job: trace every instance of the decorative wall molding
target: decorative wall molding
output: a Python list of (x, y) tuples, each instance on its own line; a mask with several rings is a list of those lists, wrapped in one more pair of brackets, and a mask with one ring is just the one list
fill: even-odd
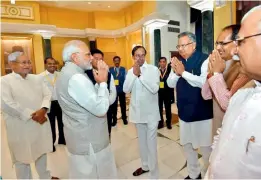
[(53, 25), (37, 24), (30, 24), (12, 23), (2, 22), (1, 26), (2, 30), (1, 28), (2, 33), (21, 33), (36, 34), (40, 34), (45, 38), (47, 39), (53, 37), (51, 36), (60, 37), (77, 37), (84, 38), (89, 37), (94, 38), (92, 37), (113, 38), (122, 37), (127, 35), (142, 28), (147, 22), (151, 22), (152, 20), (161, 21), (167, 21), (169, 20), (169, 16), (165, 14), (159, 13), (152, 13), (127, 27), (121, 29), (113, 30), (104, 30), (87, 28), (82, 30), (81, 29), (77, 29), (59, 28)]
[(214, 1), (212, 0), (187, 0), (187, 2), (190, 6), (190, 7), (200, 10), (201, 12), (208, 11), (213, 11), (214, 9)]
[(1, 5), (1, 15), (4, 19), (5, 18), (22, 19), (33, 20), (34, 18), (33, 8), (28, 6), (5, 5)]

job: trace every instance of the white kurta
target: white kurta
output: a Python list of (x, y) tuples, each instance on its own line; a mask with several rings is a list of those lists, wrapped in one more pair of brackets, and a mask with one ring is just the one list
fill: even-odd
[(51, 93), (44, 83), (35, 75), (28, 74), (24, 80), (20, 75), (13, 72), (13, 73), (1, 77), (2, 96), (1, 97), (1, 108), (3, 115), (3, 117), (6, 122), (7, 137), (12, 157), (13, 162), (21, 162), (27, 164), (32, 163), (42, 155), (52, 151), (52, 138), (51, 129), (49, 121), (47, 121), (42, 125), (38, 123), (31, 119), (31, 114), (37, 110), (43, 107), (49, 108), (50, 106)]
[(139, 78), (133, 74), (133, 68), (130, 69), (127, 74), (126, 79), (123, 86), (123, 91), (126, 93), (131, 93), (131, 98), (129, 108), (130, 108), (129, 117), (130, 122), (137, 123), (143, 123), (156, 122), (160, 121), (160, 117), (158, 103), (158, 99), (159, 81), (160, 83), (159, 76), (159, 72), (157, 67), (150, 65), (149, 65), (145, 62), (143, 66), (141, 68), (141, 75)]
[(149, 170), (149, 178), (154, 179), (158, 179), (159, 173), (158, 169), (157, 148), (157, 131), (158, 121), (160, 121), (160, 115), (159, 110), (158, 103), (159, 77), (159, 72), (157, 67), (144, 63), (142, 67), (140, 67), (141, 71), (141, 75), (139, 78), (133, 74), (133, 68), (129, 70), (123, 86), (123, 90), (126, 94), (131, 92), (130, 109), (130, 122), (135, 123), (137, 130), (141, 160), (142, 168), (144, 170)]
[[(110, 83), (109, 87), (110, 85), (109, 96), (109, 104), (111, 105), (115, 102), (117, 94), (116, 87), (114, 81), (113, 75), (111, 75)], [(98, 82), (97, 84), (96, 82), (95, 87), (98, 93), (99, 86)]]
[[(92, 147), (92, 143), (90, 145), (89, 155), (85, 155), (69, 154), (69, 161), (70, 167), (69, 176), (70, 178), (79, 179), (83, 178), (88, 179), (92, 178), (97, 179), (103, 179), (107, 178), (112, 179), (117, 179), (117, 170), (115, 160), (110, 145), (100, 151), (95, 153)], [(97, 116), (97, 121), (104, 119), (109, 106), (110, 100), (115, 100), (116, 96), (114, 97), (109, 97), (111, 96), (108, 92), (107, 87), (107, 83), (103, 82), (96, 86), (96, 90), (93, 86), (92, 82), (85, 76), (81, 74), (75, 74), (69, 81), (68, 92), (73, 99), (81, 106), (89, 111), (84, 114), (80, 114), (78, 115), (89, 117), (91, 113)], [(88, 124), (89, 121), (85, 121), (77, 122), (73, 123), (65, 118), (64, 125), (69, 128), (80, 126), (81, 127), (88, 126), (92, 126), (92, 124)], [(66, 130), (65, 132), (65, 138), (66, 136)], [(102, 136), (98, 138), (103, 138)]]
[[(188, 122), (182, 121), (181, 118), (179, 122), (180, 126), (180, 141), (181, 145), (184, 145), (188, 143), (192, 143), (193, 148), (196, 149), (200, 147), (201, 146), (211, 146), (212, 142), (212, 119), (202, 121), (192, 122)], [(207, 58), (202, 65), (201, 70), (201, 74), (200, 76), (194, 75), (188, 72), (183, 72), (182, 76), (191, 86), (196, 87), (202, 88), (202, 87), (206, 80), (207, 74), (208, 64), (209, 60)], [(167, 83), (169, 87), (175, 88), (180, 76), (177, 76), (172, 70), (167, 80)]]
[(55, 83), (59, 75), (59, 72), (55, 71), (53, 74), (49, 72), (46, 69), (45, 71), (41, 73), (38, 75), (46, 85), (49, 89), (51, 91), (52, 95), (51, 101), (57, 100), (56, 89), (56, 83)]
[(256, 81), (257, 87), (253, 88), (244, 89), (240, 90), (231, 98), (229, 106), (224, 117), (221, 131), (219, 135), (215, 137), (214, 147), (210, 159), (210, 164), (208, 177), (211, 179), (213, 178), (218, 179), (226, 178), (227, 179), (242, 179), (240, 178), (248, 179), (261, 178), (261, 106), (261, 84)]

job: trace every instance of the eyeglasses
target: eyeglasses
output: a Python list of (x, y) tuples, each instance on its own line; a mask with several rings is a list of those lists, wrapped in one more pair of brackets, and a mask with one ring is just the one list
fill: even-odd
[(238, 38), (234, 41), (237, 46), (241, 46), (241, 43), (245, 40), (252, 37), (260, 36), (261, 34), (261, 33), (257, 33), (259, 34), (250, 35), (245, 37), (236, 37)]
[(216, 41), (215, 44), (216, 47), (219, 45), (222, 47), (234, 41), (232, 40), (227, 42), (221, 41)]
[(23, 66), (27, 65), (31, 65), (33, 63), (30, 61), (25, 61), (21, 62), (17, 61), (14, 61), (14, 62), (19, 64)]
[(181, 48), (182, 49), (186, 48), (187, 46), (193, 43), (194, 42), (192, 42), (185, 44), (181, 45), (177, 45), (176, 48), (179, 49)]

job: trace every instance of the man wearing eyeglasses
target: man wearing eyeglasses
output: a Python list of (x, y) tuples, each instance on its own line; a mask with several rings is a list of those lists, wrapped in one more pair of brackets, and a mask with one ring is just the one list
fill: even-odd
[(216, 42), (216, 48), (209, 57), (208, 74), (207, 79), (208, 79), (202, 88), (202, 95), (205, 100), (214, 98), (213, 105), (213, 109), (214, 113), (212, 134), (213, 136), (217, 133), (217, 129), (221, 127), (224, 114), (227, 109), (228, 104), (230, 99), (236, 92), (250, 81), (250, 79), (242, 70), (240, 63), (237, 59), (237, 56), (234, 56), (234, 61), (231, 52), (234, 47), (235, 49), (235, 43), (233, 43), (238, 32), (240, 28), (240, 25), (230, 25), (225, 27), (219, 35)]
[(196, 50), (196, 38), (194, 34), (190, 32), (184, 32), (178, 35), (178, 43), (177, 48), (181, 57), (180, 59), (173, 57), (171, 66), (173, 70), (170, 74), (167, 80), (168, 86), (171, 87), (176, 88), (177, 96), (177, 102), (179, 119), (180, 129), (180, 142), (183, 147), (187, 161), (188, 173), (189, 174), (185, 179), (201, 179), (201, 170), (198, 159), (197, 149), (200, 148), (205, 165), (203, 171), (207, 170), (209, 156), (211, 152), (212, 135), (212, 127), (213, 109), (212, 100), (204, 100), (201, 95), (201, 88), (206, 80), (208, 65), (207, 55)]
[(206, 178), (213, 179), (260, 179), (261, 175), (261, 163), (260, 159), (261, 155), (261, 106), (261, 40), (261, 6), (257, 6), (249, 11), (243, 18), (241, 22), (241, 26), (238, 37), (235, 41), (237, 46), (233, 51), (240, 59), (243, 68), (249, 76), (251, 78), (255, 80), (255, 87), (239, 90), (231, 99), (223, 121), (221, 132), (215, 139), (211, 156), (209, 169)]
[(1, 108), (6, 125), (7, 137), (13, 163), (15, 167), (16, 175), (17, 179), (32, 179), (32, 176), (30, 164), (35, 162), (36, 169), (41, 179), (51, 179), (50, 173), (47, 169), (47, 153), (52, 152), (52, 136), (50, 124), (46, 114), (50, 106), (51, 93), (47, 86), (35, 75), (29, 73), (32, 68), (31, 62), (25, 54), (21, 52), (14, 52), (8, 55), (8, 60), (13, 72), (10, 74), (1, 77), (2, 96), (1, 97)]

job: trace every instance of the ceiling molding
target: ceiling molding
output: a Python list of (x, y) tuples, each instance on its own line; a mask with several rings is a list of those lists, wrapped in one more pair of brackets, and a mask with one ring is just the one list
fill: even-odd
[(53, 25), (37, 24), (30, 24), (12, 23), (2, 22), (1, 25), (2, 30), (1, 28), (2, 33), (16, 33), (37, 34), (41, 34), (44, 38), (49, 39), (54, 36), (57, 37), (78, 37), (83, 38), (90, 37), (94, 37), (113, 38), (126, 36), (127, 34), (131, 33), (140, 29), (147, 24), (145, 23), (152, 20), (165, 20), (165, 21), (169, 20), (169, 16), (165, 14), (159, 13), (153, 13), (149, 15), (144, 17), (138, 21), (124, 28), (119, 29), (115, 30), (106, 30), (87, 28), (82, 30), (82, 29), (59, 28)]
[(213, 11), (214, 9), (214, 1), (210, 0), (187, 0), (187, 2), (190, 6), (190, 7), (200, 10), (201, 12), (208, 11)]

